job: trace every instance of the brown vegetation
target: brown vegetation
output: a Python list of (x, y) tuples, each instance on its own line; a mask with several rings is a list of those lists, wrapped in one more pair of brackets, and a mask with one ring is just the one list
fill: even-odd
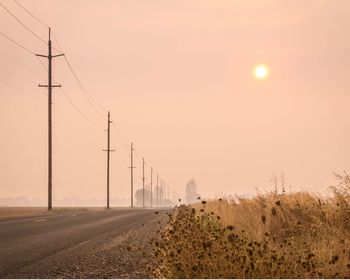
[(45, 212), (46, 209), (43, 207), (0, 207), (0, 217), (10, 217), (28, 215), (32, 215)]
[(82, 212), (93, 211), (101, 211), (105, 209), (104, 207), (59, 207), (53, 208), (50, 212), (49, 210), (48, 212), (46, 207), (0, 207), (0, 218), (4, 218), (21, 216), (42, 215), (53, 215), (63, 213), (68, 213), (73, 212), (71, 213), (77, 214)]
[(155, 241), (155, 255), (158, 260), (159, 266), (155, 272), (158, 277), (171, 278), (350, 278), (350, 175), (337, 175), (340, 184), (331, 188), (332, 196), (326, 199), (304, 192), (285, 194), (271, 194), (259, 195), (253, 199), (240, 199), (236, 201), (220, 200), (204, 201), (192, 206), (179, 206), (173, 213), (169, 214), (170, 220), (159, 241)]

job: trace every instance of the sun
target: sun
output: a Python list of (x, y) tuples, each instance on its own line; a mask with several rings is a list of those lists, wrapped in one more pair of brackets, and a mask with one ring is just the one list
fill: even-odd
[(268, 70), (266, 66), (262, 65), (260, 65), (255, 68), (255, 76), (259, 79), (264, 79), (266, 78), (268, 74)]

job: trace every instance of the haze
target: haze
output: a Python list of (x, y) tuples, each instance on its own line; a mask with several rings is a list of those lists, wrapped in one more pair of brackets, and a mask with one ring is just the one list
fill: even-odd
[[(279, 1), (275, 0), (255, 1), (222, 0), (216, 1), (134, 1), (60, 0), (50, 1), (29, 0), (20, 2), (51, 27), (54, 34), (87, 90), (102, 107), (111, 111), (112, 119), (123, 136), (112, 130), (113, 146), (117, 151), (111, 154), (111, 197), (130, 198), (129, 142), (134, 141), (136, 153), (135, 188), (141, 187), (141, 159), (145, 157), (147, 182), (150, 178), (150, 165), (180, 197), (188, 181), (193, 177), (197, 182), (199, 192), (206, 197), (225, 194), (253, 194), (257, 190), (272, 190), (272, 174), (285, 173), (288, 189), (325, 192), (330, 184), (335, 183), (333, 172), (347, 171), (350, 163), (349, 97), (350, 41), (348, 34), (350, 25), (350, 2), (345, 0)], [(47, 90), (36, 85), (47, 83), (46, 73), (35, 56), (24, 51), (0, 36), (0, 155), (0, 197), (10, 196), (47, 197)], [(98, 115), (81, 92), (63, 58), (55, 58), (53, 66), (54, 77), (71, 100), (89, 120), (85, 119), (67, 100), (59, 90), (54, 89), (54, 108), (53, 192), (56, 199), (71, 196), (89, 199), (105, 197), (106, 173), (106, 132), (107, 122)], [(47, 46), (35, 38), (0, 7), (0, 30), (36, 53), (47, 54)], [(11, 0), (1, 1), (42, 37), (47, 39), (47, 29), (31, 18)], [(254, 68), (261, 63), (269, 68), (269, 76), (262, 81), (254, 78)], [(11, 60), (8, 56), (38, 72), (40, 76)], [(16, 77), (8, 72), (21, 76), (30, 81)], [(107, 110), (100, 109), (107, 118)]]

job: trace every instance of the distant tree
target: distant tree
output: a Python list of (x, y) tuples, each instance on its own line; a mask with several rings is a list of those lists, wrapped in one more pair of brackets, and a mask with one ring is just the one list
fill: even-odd
[(195, 181), (196, 180), (192, 179), (187, 183), (186, 188), (186, 203), (190, 204), (195, 202), (197, 201), (197, 197), (199, 197), (199, 194), (197, 190), (197, 186)]
[[(159, 187), (159, 206), (162, 207), (170, 207), (174, 205), (174, 202), (169, 199), (166, 198), (164, 194), (164, 189), (161, 187)], [(143, 205), (143, 189), (141, 188), (135, 192), (135, 200), (136, 198), (135, 206), (140, 207), (144, 206)], [(150, 190), (148, 186), (145, 186), (144, 195), (145, 193), (145, 207), (150, 207), (151, 205), (151, 194)], [(152, 205), (153, 207), (157, 207), (157, 196), (156, 191), (157, 190), (153, 189), (153, 196)]]
[[(136, 203), (135, 201), (135, 206), (142, 207), (143, 205), (143, 189), (141, 188), (142, 189), (138, 189), (135, 193)], [(145, 207), (150, 207), (151, 201), (151, 192), (147, 189), (145, 188), (144, 192), (145, 196)], [(153, 198), (153, 205), (154, 203), (155, 202)]]

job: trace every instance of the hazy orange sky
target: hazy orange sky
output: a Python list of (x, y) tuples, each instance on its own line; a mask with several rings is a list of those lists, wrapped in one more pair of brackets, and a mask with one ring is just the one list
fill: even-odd
[[(233, 0), (199, 1), (61, 0), (49, 1), (28, 0), (19, 2), (50, 26), (80, 79), (91, 95), (105, 108), (111, 111), (112, 119), (121, 131), (126, 142), (134, 141), (137, 154), (135, 175), (136, 185), (141, 186), (141, 159), (145, 156), (148, 179), (150, 164), (170, 186), (181, 194), (188, 180), (194, 178), (202, 195), (211, 196), (219, 193), (236, 194), (254, 193), (256, 188), (263, 190), (272, 190), (271, 176), (282, 171), (286, 174), (286, 184), (296, 190), (324, 191), (334, 180), (333, 173), (350, 169), (350, 116), (348, 112), (350, 103), (350, 36), (350, 1), (344, 0), (283, 0), (245, 1)], [(23, 195), (47, 198), (47, 90), (37, 87), (37, 83), (47, 83), (46, 74), (35, 56), (19, 48), (0, 36), (0, 171), (0, 197)], [(63, 58), (55, 58), (53, 67), (54, 78), (73, 102), (97, 127), (81, 116), (58, 89), (54, 89), (54, 160), (53, 189), (54, 197), (77, 196), (85, 198), (105, 198), (106, 155), (102, 150), (106, 145), (106, 122), (94, 111), (81, 92)], [(115, 151), (111, 159), (111, 196), (129, 197), (129, 152), (114, 130), (112, 130)], [(0, 31), (37, 53), (47, 54), (47, 46), (18, 24), (5, 10), (0, 7)], [(3, 4), (41, 37), (47, 39), (47, 30), (27, 14), (12, 0), (1, 0)], [(254, 67), (265, 63), (271, 72), (266, 80), (258, 80), (253, 76)]]

